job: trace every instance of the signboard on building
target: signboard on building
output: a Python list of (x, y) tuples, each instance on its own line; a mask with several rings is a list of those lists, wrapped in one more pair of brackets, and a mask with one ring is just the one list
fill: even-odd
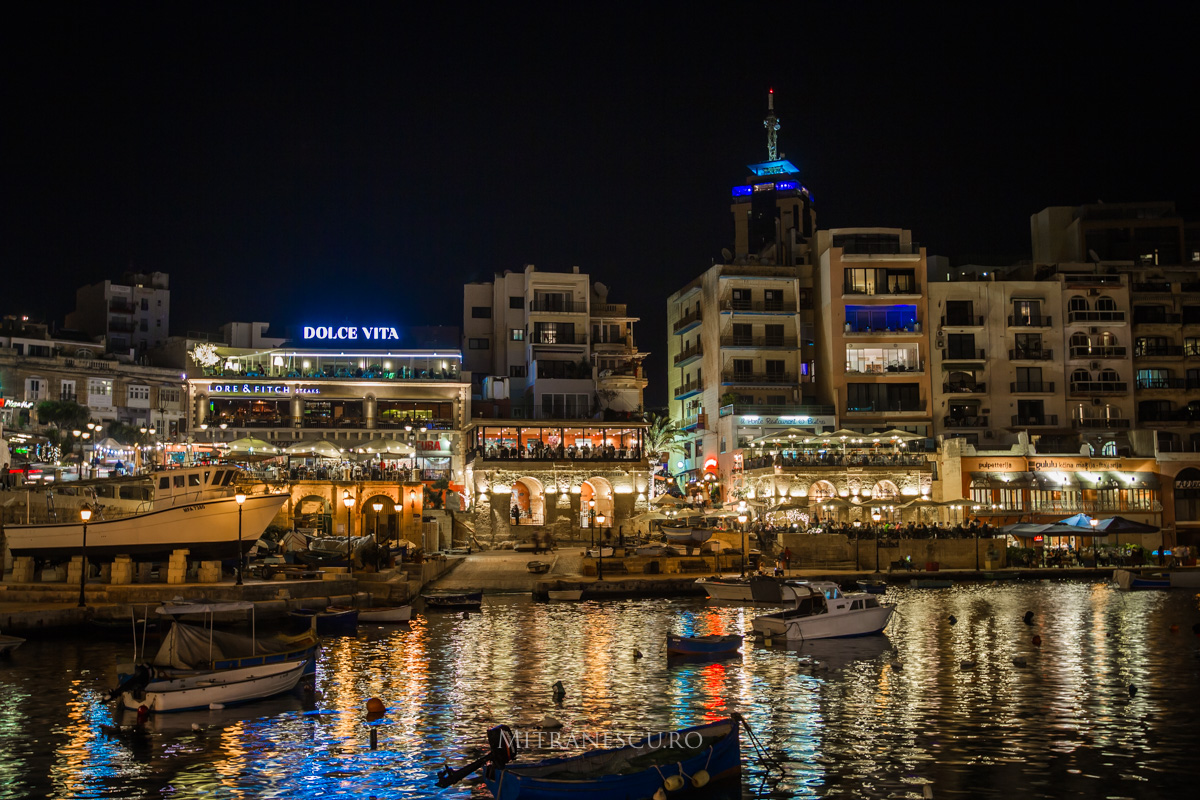
[(0, 409), (32, 409), (35, 405), (35, 401), (21, 400), (16, 400), (5, 398), (0, 398)]
[(373, 341), (400, 340), (396, 327), (362, 326), (343, 326), (339, 327), (325, 326), (302, 326), (302, 339), (306, 341), (335, 341), (366, 340)]
[(240, 395), (314, 395), (320, 393), (320, 389), (313, 387), (294, 387), (283, 384), (270, 384), (235, 383), (231, 384), (213, 384), (208, 388), (211, 394)]
[(784, 415), (774, 416), (746, 415), (738, 415), (737, 419), (738, 425), (780, 425), (789, 426), (798, 425), (819, 427), (823, 426), (834, 427), (835, 423), (834, 417), (830, 416)]

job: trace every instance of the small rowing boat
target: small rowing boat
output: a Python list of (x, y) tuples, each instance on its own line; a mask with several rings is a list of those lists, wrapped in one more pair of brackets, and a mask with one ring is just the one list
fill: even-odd
[(864, 579), (856, 581), (860, 590), (872, 594), (882, 594), (886, 593), (887, 585), (885, 581), (876, 579)]
[(712, 635), (696, 637), (691, 637), (668, 634), (667, 639), (667, 655), (721, 655), (734, 653), (739, 649), (742, 643), (742, 636), (734, 634), (728, 635)]
[(7, 635), (0, 634), (0, 654), (8, 654), (25, 642), (23, 638)]
[(561, 590), (547, 590), (548, 598), (552, 601), (577, 601), (581, 599), (583, 591), (582, 589), (565, 589)]
[(422, 595), (428, 610), (453, 610), (472, 609), (477, 610), (481, 607), (483, 595), (482, 591), (474, 592), (435, 592)]
[(1154, 589), (1171, 589), (1171, 581), (1169, 577), (1158, 576), (1152, 577), (1145, 577), (1138, 573), (1128, 570), (1119, 569), (1114, 571), (1113, 578), (1121, 589), (1127, 591)]
[(148, 669), (145, 674), (149, 679), (143, 687), (134, 687), (123, 692), (121, 696), (124, 707), (135, 710), (144, 705), (153, 713), (175, 712), (208, 708), (213, 705), (227, 706), (255, 701), (293, 690), (300, 680), (305, 668), (305, 661), (298, 661), (227, 670), (206, 671), (177, 677), (170, 674), (160, 675), (157, 681)]
[(289, 616), (293, 621), (293, 626), (299, 630), (311, 630), (319, 636), (331, 636), (351, 634), (356, 633), (359, 609), (335, 606), (331, 606), (323, 610), (303, 608), (295, 609), (289, 612)]
[(412, 610), (411, 604), (402, 606), (378, 607), (359, 609), (358, 618), (359, 623), (378, 624), (400, 623), (410, 621)]

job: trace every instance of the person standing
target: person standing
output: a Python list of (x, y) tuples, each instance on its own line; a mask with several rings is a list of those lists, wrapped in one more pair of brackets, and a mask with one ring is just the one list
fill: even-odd
[(785, 548), (783, 555), (784, 567), (784, 574), (786, 575), (790, 569), (790, 561), (792, 557), (791, 553), (790, 548)]

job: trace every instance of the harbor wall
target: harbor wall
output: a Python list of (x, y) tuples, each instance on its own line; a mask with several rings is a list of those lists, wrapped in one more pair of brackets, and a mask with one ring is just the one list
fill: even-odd
[(839, 534), (798, 534), (780, 534), (780, 549), (791, 549), (791, 569), (837, 568), (886, 571), (892, 563), (910, 557), (914, 566), (923, 569), (928, 563), (937, 563), (940, 569), (976, 569), (976, 549), (980, 569), (997, 569), (1007, 566), (1006, 542), (1003, 538), (985, 539), (915, 539), (883, 540), (879, 542), (877, 563), (876, 558), (876, 540), (862, 539), (856, 544), (854, 538)]

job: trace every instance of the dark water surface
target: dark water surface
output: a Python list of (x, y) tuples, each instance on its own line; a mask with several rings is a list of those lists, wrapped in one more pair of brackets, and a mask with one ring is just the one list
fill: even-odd
[[(784, 769), (769, 771), (743, 736), (744, 780), (725, 797), (925, 797), (927, 783), (934, 798), (987, 796), (1177, 798), (1191, 795), (1200, 777), (1200, 641), (1191, 630), (1200, 617), (1197, 596), (1188, 591), (1123, 593), (1102, 583), (1036, 582), (888, 592), (900, 609), (885, 636), (812, 643), (792, 650), (747, 642), (740, 656), (718, 663), (666, 661), (665, 634), (747, 632), (756, 610), (677, 600), (537, 604), (522, 596), (487, 597), (482, 614), (430, 613), (401, 628), (364, 627), (355, 638), (325, 639), (319, 658), (316, 699), (286, 698), (234, 709), (158, 716), (145, 733), (117, 732), (103, 694), (114, 684), (116, 660), (129, 658), (130, 645), (77, 638), (32, 639), (0, 664), (0, 798), (485, 797), (478, 784), (438, 791), (431, 776), (446, 758), (459, 765), (479, 749), (489, 726), (503, 722), (528, 731), (549, 713), (564, 724), (560, 739), (671, 730), (740, 711)], [(389, 706), (372, 752), (363, 707), (372, 695)], [(551, 685), (560, 679), (567, 691), (561, 706), (553, 702)], [(1027, 609), (1036, 615), (1032, 627), (1021, 621)]]

